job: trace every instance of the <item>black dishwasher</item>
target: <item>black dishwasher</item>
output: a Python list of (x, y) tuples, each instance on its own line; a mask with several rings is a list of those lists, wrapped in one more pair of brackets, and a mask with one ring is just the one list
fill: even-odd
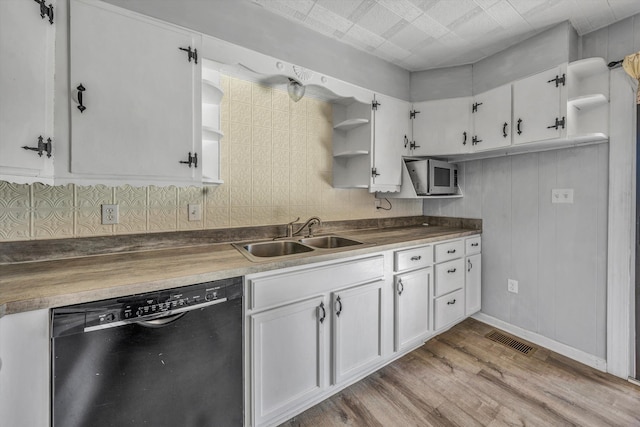
[(217, 426), (243, 426), (242, 350), (242, 278), (233, 278), (173, 289), (59, 308), (52, 310), (52, 423), (53, 427), (164, 426), (204, 427)]

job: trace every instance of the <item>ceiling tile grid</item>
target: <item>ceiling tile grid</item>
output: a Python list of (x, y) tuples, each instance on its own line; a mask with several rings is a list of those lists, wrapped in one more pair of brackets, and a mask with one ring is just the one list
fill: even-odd
[(562, 21), (570, 20), (580, 36), (640, 12), (640, 0), (250, 0), (268, 11), (305, 26), (312, 30), (384, 59), (410, 71), (414, 71), (472, 63), (501, 50)]

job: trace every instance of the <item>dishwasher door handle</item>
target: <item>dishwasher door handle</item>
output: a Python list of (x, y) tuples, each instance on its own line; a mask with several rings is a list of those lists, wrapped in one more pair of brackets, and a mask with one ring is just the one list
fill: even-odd
[(105, 329), (123, 326), (131, 324), (140, 324), (146, 327), (161, 327), (178, 319), (188, 312), (191, 311), (227, 302), (228, 298), (222, 298), (215, 300), (206, 302), (190, 306), (183, 307), (145, 316), (137, 317), (119, 321), (87, 327), (84, 328), (84, 332), (88, 332)]

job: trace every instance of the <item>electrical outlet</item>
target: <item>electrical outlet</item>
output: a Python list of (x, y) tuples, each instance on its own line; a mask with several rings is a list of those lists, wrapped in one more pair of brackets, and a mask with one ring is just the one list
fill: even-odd
[(188, 204), (188, 221), (200, 221), (202, 220), (202, 216), (201, 205), (199, 204)]
[(119, 205), (115, 204), (102, 204), (101, 207), (101, 223), (104, 225), (119, 224)]
[(574, 189), (552, 189), (552, 203), (561, 203), (572, 204), (574, 201)]
[(508, 279), (508, 290), (509, 292), (517, 294), (518, 292), (518, 281), (513, 279)]

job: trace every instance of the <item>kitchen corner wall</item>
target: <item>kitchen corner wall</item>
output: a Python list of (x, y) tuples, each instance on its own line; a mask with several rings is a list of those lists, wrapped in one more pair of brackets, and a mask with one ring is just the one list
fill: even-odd
[[(459, 165), (464, 199), (425, 200), (424, 215), (440, 215), (483, 219), (482, 313), (604, 359), (606, 354), (607, 215), (608, 211), (608, 143), (591, 146), (467, 162)], [(552, 204), (551, 190), (567, 188), (574, 189), (574, 204)], [(519, 281), (519, 294), (507, 293), (507, 278)]]
[[(48, 186), (40, 184), (22, 185), (0, 181), (0, 241), (28, 240), (234, 227), (239, 226), (281, 224), (299, 217), (303, 220), (314, 215), (330, 220), (416, 215), (422, 215), (422, 200), (393, 200), (393, 209), (389, 211), (375, 210), (374, 195), (363, 189), (336, 189), (332, 188), (332, 105), (328, 102), (307, 97), (296, 103), (289, 99), (287, 92), (232, 77), (222, 76), (221, 81), (225, 95), (221, 107), (221, 125), (225, 136), (221, 141), (221, 174), (225, 184), (215, 187), (134, 187), (126, 185), (117, 187), (95, 186)], [(120, 211), (120, 223), (116, 225), (100, 225), (100, 204), (118, 203)], [(201, 204), (203, 213), (201, 221), (187, 221), (187, 204)]]

